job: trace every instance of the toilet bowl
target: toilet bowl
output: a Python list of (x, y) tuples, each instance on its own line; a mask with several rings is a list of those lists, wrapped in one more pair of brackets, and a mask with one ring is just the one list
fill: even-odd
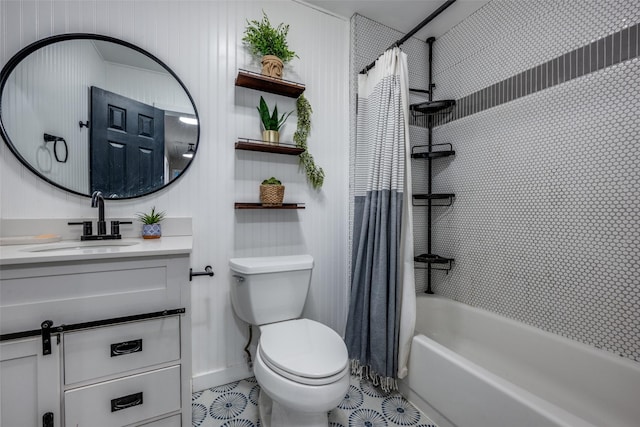
[(336, 407), (344, 397), (348, 389), (349, 379), (348, 355), (342, 339), (331, 329), (317, 322), (307, 319), (299, 319), (263, 326), (254, 364), (254, 374), (262, 392), (269, 396), (270, 401), (261, 400), (261, 411), (269, 412), (268, 403), (273, 405), (270, 418), (262, 421), (266, 427), (322, 426), (326, 427), (328, 423), (327, 412)]
[(349, 369), (347, 349), (341, 337), (332, 329), (316, 321), (300, 318), (309, 286), (313, 259), (308, 255), (283, 257), (236, 258), (229, 261), (236, 283), (232, 284), (231, 294), (232, 304), (237, 315), (244, 320), (259, 327), (260, 335), (254, 363), (254, 374), (261, 389), (259, 404), (261, 422), (264, 427), (328, 427), (328, 412), (341, 402), (349, 387)]

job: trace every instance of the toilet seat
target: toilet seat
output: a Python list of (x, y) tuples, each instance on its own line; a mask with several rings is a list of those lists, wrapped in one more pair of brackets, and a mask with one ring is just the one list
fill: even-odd
[(280, 375), (298, 383), (310, 385), (324, 385), (338, 381), (348, 373), (348, 355), (345, 344), (340, 336), (330, 328), (320, 323), (307, 319), (297, 319), (260, 326), (261, 334), (258, 350), (262, 359), (269, 368)]

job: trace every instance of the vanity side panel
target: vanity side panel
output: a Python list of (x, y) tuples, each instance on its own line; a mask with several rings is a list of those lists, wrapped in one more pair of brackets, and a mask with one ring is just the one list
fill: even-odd
[(169, 281), (173, 282), (184, 283), (180, 288), (180, 306), (185, 308), (185, 314), (180, 316), (181, 374), (181, 399), (182, 405), (181, 420), (182, 426), (192, 426), (192, 413), (191, 404), (193, 389), (192, 354), (192, 315), (191, 292), (191, 282), (187, 281), (190, 258), (186, 258), (184, 265), (181, 260), (177, 258), (172, 260), (178, 264), (173, 268), (169, 270)]

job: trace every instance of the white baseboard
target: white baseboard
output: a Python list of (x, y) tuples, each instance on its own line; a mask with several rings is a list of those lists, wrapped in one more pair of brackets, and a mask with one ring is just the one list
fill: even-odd
[(249, 368), (247, 364), (243, 363), (242, 365), (236, 365), (220, 369), (199, 374), (193, 376), (192, 387), (194, 392), (204, 390), (221, 385), (226, 384), (253, 376), (253, 370)]

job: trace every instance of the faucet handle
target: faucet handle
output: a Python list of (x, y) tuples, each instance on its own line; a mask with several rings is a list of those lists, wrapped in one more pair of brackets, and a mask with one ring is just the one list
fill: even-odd
[(68, 222), (68, 225), (82, 225), (83, 227), (83, 236), (93, 235), (92, 234), (92, 222), (90, 221), (84, 221), (80, 222)]
[(117, 236), (120, 235), (120, 226), (121, 222), (117, 220), (113, 220), (110, 222), (111, 230), (111, 235)]
[[(125, 224), (132, 224), (132, 221), (125, 221), (113, 220), (110, 222), (111, 228), (111, 234), (115, 236), (120, 236), (120, 225)], [(121, 237), (116, 237), (119, 238)]]

